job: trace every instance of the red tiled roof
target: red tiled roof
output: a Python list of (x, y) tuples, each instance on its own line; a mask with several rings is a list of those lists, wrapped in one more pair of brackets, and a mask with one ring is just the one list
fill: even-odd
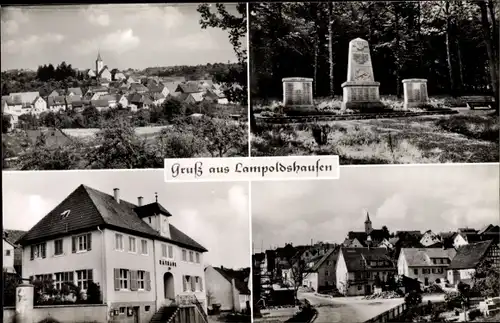
[[(128, 232), (136, 235), (159, 240), (162, 240), (202, 252), (207, 252), (205, 248), (171, 224), (170, 225), (170, 239), (166, 238), (162, 236), (141, 219), (135, 211), (137, 206), (122, 199), (119, 203), (112, 196), (84, 185), (81, 185), (76, 189), (23, 236), (17, 243), (25, 245), (69, 235), (73, 233), (82, 232), (96, 229), (99, 225), (102, 229), (107, 227), (119, 231)], [(65, 210), (70, 210), (69, 215), (63, 219), (62, 214)]]

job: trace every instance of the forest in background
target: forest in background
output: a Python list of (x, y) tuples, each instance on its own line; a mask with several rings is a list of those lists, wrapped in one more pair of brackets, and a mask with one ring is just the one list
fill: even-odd
[(375, 81), (380, 82), (380, 94), (402, 96), (402, 80), (406, 78), (424, 78), (428, 80), (429, 95), (448, 95), (453, 96), (477, 94), (494, 95), (498, 102), (498, 22), (499, 4), (492, 0), (475, 1), (420, 1), (410, 2), (368, 1), (297, 3), (250, 3), (250, 44), (251, 94), (252, 100), (282, 98), (282, 77), (312, 77), (315, 97), (331, 97), (342, 94), (341, 84), (347, 80), (348, 45), (351, 40), (359, 37), (369, 41)]

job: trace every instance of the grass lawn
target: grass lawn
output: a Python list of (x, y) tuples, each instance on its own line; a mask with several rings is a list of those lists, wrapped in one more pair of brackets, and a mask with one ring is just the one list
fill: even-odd
[[(340, 155), (340, 164), (393, 164), (416, 163), (464, 163), (497, 162), (499, 158), (499, 118), (491, 115), (491, 111), (469, 111), (454, 115), (428, 116), (401, 118), (319, 122), (312, 124), (261, 125), (262, 132), (252, 137), (252, 156), (317, 155)], [(313, 135), (313, 128), (323, 129), (323, 139)]]

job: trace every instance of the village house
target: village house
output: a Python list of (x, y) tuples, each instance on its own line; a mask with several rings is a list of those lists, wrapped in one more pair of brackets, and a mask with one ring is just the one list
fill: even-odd
[(184, 101), (185, 102), (191, 104), (195, 104), (204, 101), (203, 93), (199, 92), (195, 93), (184, 93), (188, 95), (187, 96)]
[(242, 270), (235, 270), (222, 267), (218, 267), (208, 266), (205, 270), (205, 282), (207, 290), (207, 303), (209, 308), (215, 304), (220, 305), (220, 310), (226, 311), (244, 312), (250, 305), (250, 272), (249, 268)]
[(477, 267), (485, 262), (491, 262), (492, 266), (500, 267), (500, 249), (498, 245), (491, 240), (463, 245), (457, 249), (456, 254), (448, 268), (447, 274), (447, 278), (450, 284), (456, 285), (460, 282), (470, 284)]
[(139, 83), (131, 83), (130, 86), (129, 91), (131, 92), (140, 93), (144, 93), (148, 91), (148, 88), (143, 85)]
[[(9, 245), (13, 247), (13, 254), (12, 265), (15, 272), (20, 276), (22, 272), (22, 247), (15, 242), (18, 240), (26, 233), (26, 231), (18, 230), (11, 230), (7, 229), (3, 231), (3, 235), (4, 241), (6, 241)], [(5, 256), (8, 255), (4, 246), (4, 259), (3, 265), (5, 269), (6, 264), (11, 265), (10, 259), (6, 263)], [(8, 253), (11, 254), (11, 252)], [(10, 251), (10, 246), (9, 249)]]
[(148, 97), (142, 94), (136, 93), (131, 93), (127, 98), (130, 111), (135, 112), (140, 109), (149, 109), (150, 107), (153, 103)]
[(3, 272), (5, 273), (14, 274), (17, 272), (14, 268), (14, 252), (15, 248), (13, 244), (7, 240), (6, 236), (4, 231), (3, 236)]
[(166, 98), (169, 94), (170, 92), (168, 88), (164, 85), (160, 83), (161, 84), (156, 84), (148, 86), (148, 90), (153, 93), (160, 93)]
[(346, 238), (342, 244), (343, 247), (350, 248), (361, 248), (365, 246), (356, 238), (351, 239), (347, 238)]
[(150, 100), (151, 100), (153, 104), (157, 105), (161, 105), (166, 99), (166, 97), (160, 92), (150, 92), (148, 93)]
[(442, 284), (447, 277), (447, 269), (456, 253), (455, 249), (431, 248), (403, 248), (400, 253), (397, 264), (398, 268), (398, 274), (411, 278), (416, 279), (425, 286), (435, 283)]
[(47, 102), (48, 110), (52, 112), (56, 113), (60, 111), (65, 111), (67, 107), (67, 101), (65, 96), (50, 96), (47, 98)]
[(185, 93), (186, 94), (197, 93), (201, 93), (204, 91), (203, 90), (199, 84), (199, 83), (192, 81), (191, 81), (184, 83), (180, 83), (176, 89), (175, 92)]
[(441, 243), (441, 239), (440, 235), (435, 233), (431, 230), (427, 230), (423, 235), (421, 239), (420, 238), (420, 243), (425, 247), (431, 247)]
[(89, 105), (97, 109), (97, 111), (101, 112), (106, 111), (110, 109), (110, 106), (108, 100), (104, 99), (99, 99), (95, 100), (91, 100)]
[(321, 255), (319, 260), (315, 262), (313, 266), (307, 269), (304, 276), (303, 285), (312, 288), (316, 291), (320, 292), (325, 290), (329, 290), (335, 288), (336, 282), (336, 262), (338, 255), (338, 248), (333, 248), (328, 250), (325, 254)]
[(126, 79), (125, 73), (124, 75), (122, 72), (117, 72), (114, 76), (114, 80), (118, 81), (122, 81)]
[(42, 98), (40, 96), (39, 92), (18, 92), (16, 93), (10, 93), (8, 99), (6, 100), (7, 108), (7, 113), (19, 116), (23, 114), (29, 114), (38, 115), (47, 110), (47, 102)]
[[(62, 282), (72, 282), (85, 291), (91, 281), (100, 286), (103, 302), (107, 305), (112, 321), (127, 322), (131, 319), (136, 322), (149, 322), (157, 310), (167, 307), (177, 302), (200, 302), (206, 310), (206, 299), (203, 262), (203, 253), (208, 251), (202, 246), (170, 223), (171, 214), (158, 202), (158, 197), (153, 203), (143, 204), (143, 197), (137, 197), (137, 204), (122, 200), (118, 188), (110, 195), (81, 184), (18, 241), (23, 247), (22, 276), (37, 279), (49, 277), (53, 279), (56, 288), (61, 288)], [(133, 313), (133, 317), (129, 317), (124, 313)]]
[(386, 281), (391, 275), (397, 274), (397, 269), (394, 263), (390, 258), (386, 248), (374, 248), (370, 247), (364, 248), (346, 248), (342, 247), (337, 258), (336, 271), (336, 286), (339, 291), (346, 296), (369, 295), (373, 293), (376, 283), (377, 277), (382, 281)]

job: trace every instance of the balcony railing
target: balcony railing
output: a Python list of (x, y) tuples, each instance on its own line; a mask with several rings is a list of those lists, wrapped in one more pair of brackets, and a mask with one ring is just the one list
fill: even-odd
[(204, 319), (204, 322), (208, 322), (208, 317), (202, 304), (201, 303), (194, 294), (190, 295), (177, 295), (175, 301), (176, 305), (195, 305), (198, 310), (200, 314)]

